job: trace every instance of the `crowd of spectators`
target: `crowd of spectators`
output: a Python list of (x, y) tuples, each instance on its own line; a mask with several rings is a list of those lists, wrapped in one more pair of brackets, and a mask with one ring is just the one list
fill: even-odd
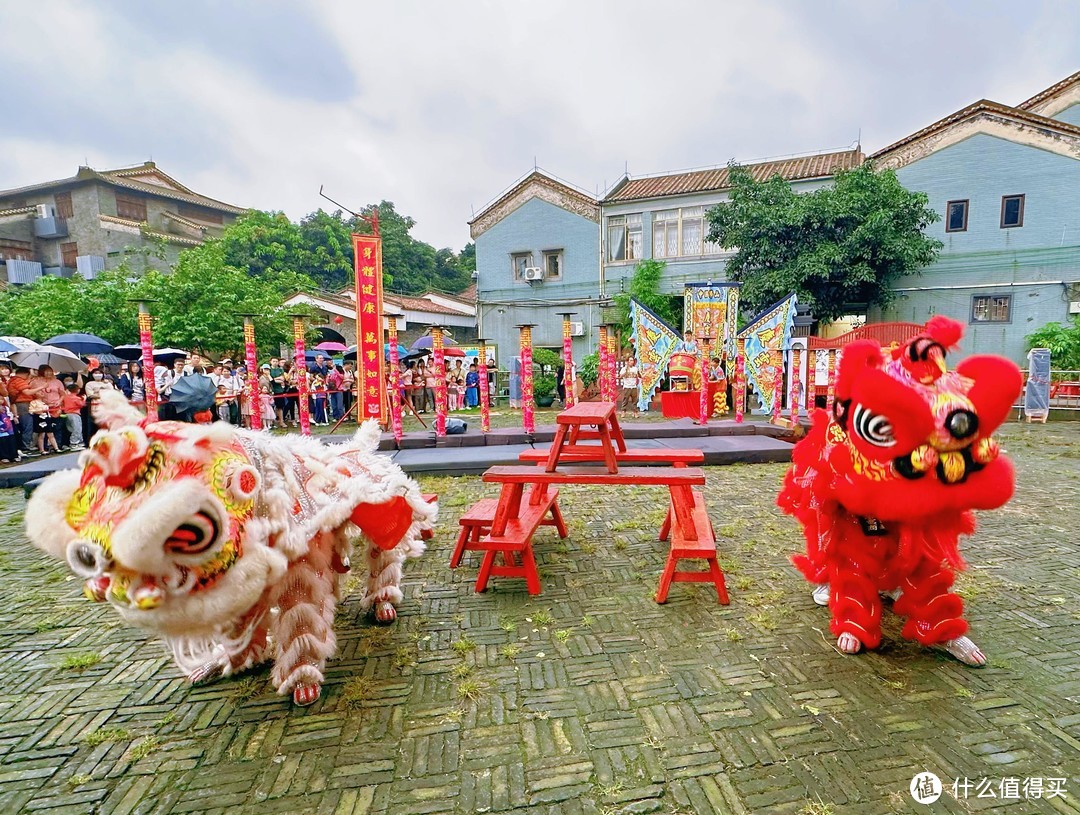
[[(406, 407), (419, 414), (435, 410), (435, 391), (439, 379), (434, 363), (421, 359), (400, 362), (401, 399)], [(457, 358), (451, 362), (448, 358), (445, 363), (445, 381), (448, 411), (468, 410), (479, 406), (479, 358), (473, 358), (467, 369), (462, 358)], [(495, 371), (494, 361), (488, 360), (489, 399), (493, 396)]]

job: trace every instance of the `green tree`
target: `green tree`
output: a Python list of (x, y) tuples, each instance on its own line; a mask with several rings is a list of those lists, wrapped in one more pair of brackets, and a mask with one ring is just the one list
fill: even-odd
[(1080, 371), (1080, 316), (1076, 316), (1070, 325), (1063, 325), (1057, 322), (1050, 322), (1026, 337), (1028, 348), (1046, 348), (1050, 350), (1052, 368), (1061, 370)]
[(650, 309), (677, 331), (681, 325), (683, 314), (682, 297), (659, 293), (659, 284), (666, 266), (665, 262), (651, 259), (639, 262), (636, 266), (626, 291), (616, 294), (614, 298), (617, 315), (617, 325), (623, 337), (628, 337), (632, 330), (630, 311), (630, 299), (634, 299)]
[(764, 182), (755, 181), (747, 169), (730, 164), (731, 200), (712, 208), (707, 215), (710, 226), (709, 239), (737, 252), (727, 265), (728, 277), (742, 283), (740, 301), (756, 310), (796, 291), (801, 303), (811, 306), (816, 319), (830, 321), (871, 305), (886, 306), (892, 299), (891, 283), (932, 263), (942, 245), (922, 232), (940, 216), (929, 207), (926, 194), (905, 190), (892, 171), (876, 172), (869, 163), (852, 170), (837, 172), (832, 185), (807, 193), (796, 193), (779, 174)]
[(137, 338), (136, 306), (130, 301), (133, 296), (132, 272), (125, 266), (100, 273), (93, 281), (76, 275), (71, 278), (44, 277), (32, 285), (12, 287), (0, 294), (0, 333), (25, 336), (40, 342), (54, 335), (71, 332), (83, 332), (97, 335), (114, 345), (134, 342)]
[[(413, 238), (409, 233), (416, 223), (413, 218), (397, 213), (393, 203), (385, 200), (377, 205), (379, 226), (382, 243), (384, 275), (384, 285), (387, 289), (406, 294), (422, 293), (431, 287), (435, 274), (435, 250), (431, 245)], [(361, 234), (371, 234), (370, 225), (364, 220), (358, 225), (357, 232)], [(361, 213), (369, 219), (376, 205), (368, 205)]]

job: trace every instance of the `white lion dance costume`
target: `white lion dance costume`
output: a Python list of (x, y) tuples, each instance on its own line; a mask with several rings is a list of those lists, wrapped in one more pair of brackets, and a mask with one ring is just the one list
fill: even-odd
[(404, 559), (422, 554), (421, 532), (431, 529), (437, 509), (423, 500), (418, 486), (387, 458), (375, 453), (379, 431), (376, 422), (365, 423), (351, 442), (333, 449), (310, 439), (275, 437), (219, 424), (204, 426), (165, 421), (149, 422), (118, 393), (106, 391), (94, 412), (101, 429), (80, 459), (81, 470), (59, 471), (45, 480), (32, 496), (26, 511), (28, 537), (40, 548), (66, 562), (86, 583), (85, 594), (95, 601), (108, 600), (127, 621), (162, 635), (178, 666), (193, 684), (233, 674), (272, 658), (274, 686), (302, 706), (314, 702), (320, 693), (326, 659), (335, 652), (334, 614), (350, 564), (353, 537), (366, 538), (369, 575), (361, 603), (382, 623), (395, 620)]

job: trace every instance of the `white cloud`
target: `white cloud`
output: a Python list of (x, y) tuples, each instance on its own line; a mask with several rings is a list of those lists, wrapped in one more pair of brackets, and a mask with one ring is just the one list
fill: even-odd
[[(282, 209), (297, 218), (323, 204), (318, 188), (353, 208), (386, 198), (419, 222), (414, 234), (438, 246), (461, 247), (468, 239), (466, 220), (536, 162), (588, 190), (617, 181), (626, 162), (635, 175), (844, 146), (862, 130), (865, 147), (878, 148), (984, 95), (1015, 103), (1076, 69), (1077, 11), (1067, 4), (941, 6), (934, 4), (647, 2), (423, 2), (408, 0), (379, 5), (329, 1), (289, 11), (312, 17), (305, 33), (274, 19), (286, 6), (259, 4), (262, 41), (243, 29), (208, 29), (206, 43), (157, 20), (154, 5), (93, 7), (82, 3), (10, 4), (0, 12), (8, 68), (0, 77), (0, 95), (15, 105), (0, 136), (0, 188), (71, 175), (83, 160), (102, 168), (154, 158), (164, 170), (202, 193), (241, 205)], [(207, 8), (191, 7), (203, 27), (236, 25)], [(220, 40), (245, 35), (244, 48), (220, 48)]]

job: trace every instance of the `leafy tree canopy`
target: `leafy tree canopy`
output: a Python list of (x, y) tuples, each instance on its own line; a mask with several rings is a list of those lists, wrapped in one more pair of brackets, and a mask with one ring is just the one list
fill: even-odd
[(886, 306), (892, 298), (891, 283), (932, 263), (942, 245), (922, 232), (940, 217), (929, 207), (926, 194), (905, 190), (892, 171), (875, 172), (869, 163), (855, 169), (836, 173), (833, 184), (808, 193), (796, 193), (780, 175), (758, 183), (745, 168), (730, 164), (731, 200), (712, 208), (707, 215), (710, 226), (709, 239), (737, 252), (727, 265), (728, 276), (743, 283), (739, 299), (756, 310), (796, 291), (800, 302), (810, 306), (816, 319), (830, 321), (869, 305)]
[(660, 281), (666, 266), (665, 262), (651, 259), (641, 261), (636, 265), (627, 290), (614, 296), (615, 305), (618, 316), (617, 326), (624, 337), (629, 336), (632, 329), (630, 314), (630, 299), (634, 299), (650, 309), (677, 331), (681, 325), (683, 317), (682, 297), (661, 294), (659, 290)]
[(1080, 316), (1076, 316), (1070, 324), (1063, 325), (1057, 322), (1051, 322), (1026, 337), (1028, 348), (1046, 348), (1050, 350), (1051, 364), (1054, 369), (1073, 371), (1080, 370)]

